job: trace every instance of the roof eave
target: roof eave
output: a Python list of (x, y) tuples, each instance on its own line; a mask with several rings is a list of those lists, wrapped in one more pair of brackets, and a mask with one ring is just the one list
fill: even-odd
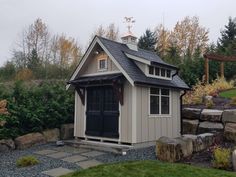
[(134, 85), (138, 85), (153, 86), (157, 86), (167, 88), (172, 88), (182, 90), (192, 90), (188, 87), (184, 87), (170, 86), (160, 84), (156, 84), (150, 83), (139, 81), (134, 81)]

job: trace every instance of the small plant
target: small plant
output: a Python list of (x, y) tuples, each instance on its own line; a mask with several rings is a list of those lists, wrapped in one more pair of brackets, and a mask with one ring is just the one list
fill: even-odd
[(232, 105), (236, 105), (236, 97), (233, 97), (231, 100), (230, 104)]
[(35, 165), (39, 163), (39, 161), (36, 157), (32, 156), (26, 156), (19, 158), (16, 163), (17, 167), (25, 167)]
[(213, 100), (207, 100), (206, 103), (206, 108), (211, 109), (213, 108), (214, 104)]
[(220, 169), (229, 169), (231, 165), (231, 150), (226, 148), (217, 148), (213, 150), (213, 167)]

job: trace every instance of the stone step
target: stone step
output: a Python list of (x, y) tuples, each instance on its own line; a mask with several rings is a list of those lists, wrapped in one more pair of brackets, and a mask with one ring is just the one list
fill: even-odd
[(133, 146), (117, 144), (102, 142), (93, 141), (87, 140), (67, 140), (66, 139), (65, 144), (76, 147), (85, 148), (93, 150), (103, 151), (106, 152), (110, 152), (123, 155), (126, 155), (126, 152), (131, 149), (133, 148)]

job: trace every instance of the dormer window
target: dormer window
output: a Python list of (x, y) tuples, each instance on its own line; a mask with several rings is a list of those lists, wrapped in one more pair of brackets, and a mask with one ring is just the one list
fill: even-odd
[(103, 59), (98, 59), (98, 71), (103, 71), (107, 70), (107, 58), (101, 58)]
[(171, 77), (171, 70), (169, 69), (159, 67), (149, 66), (148, 69), (148, 75), (151, 77), (163, 78), (170, 79)]

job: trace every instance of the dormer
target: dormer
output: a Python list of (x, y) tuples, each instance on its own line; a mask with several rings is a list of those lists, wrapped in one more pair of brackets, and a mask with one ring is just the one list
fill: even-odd
[(161, 66), (155, 65), (146, 65), (146, 70), (145, 72), (146, 76), (156, 78), (170, 80), (172, 80), (172, 70), (169, 68)]

